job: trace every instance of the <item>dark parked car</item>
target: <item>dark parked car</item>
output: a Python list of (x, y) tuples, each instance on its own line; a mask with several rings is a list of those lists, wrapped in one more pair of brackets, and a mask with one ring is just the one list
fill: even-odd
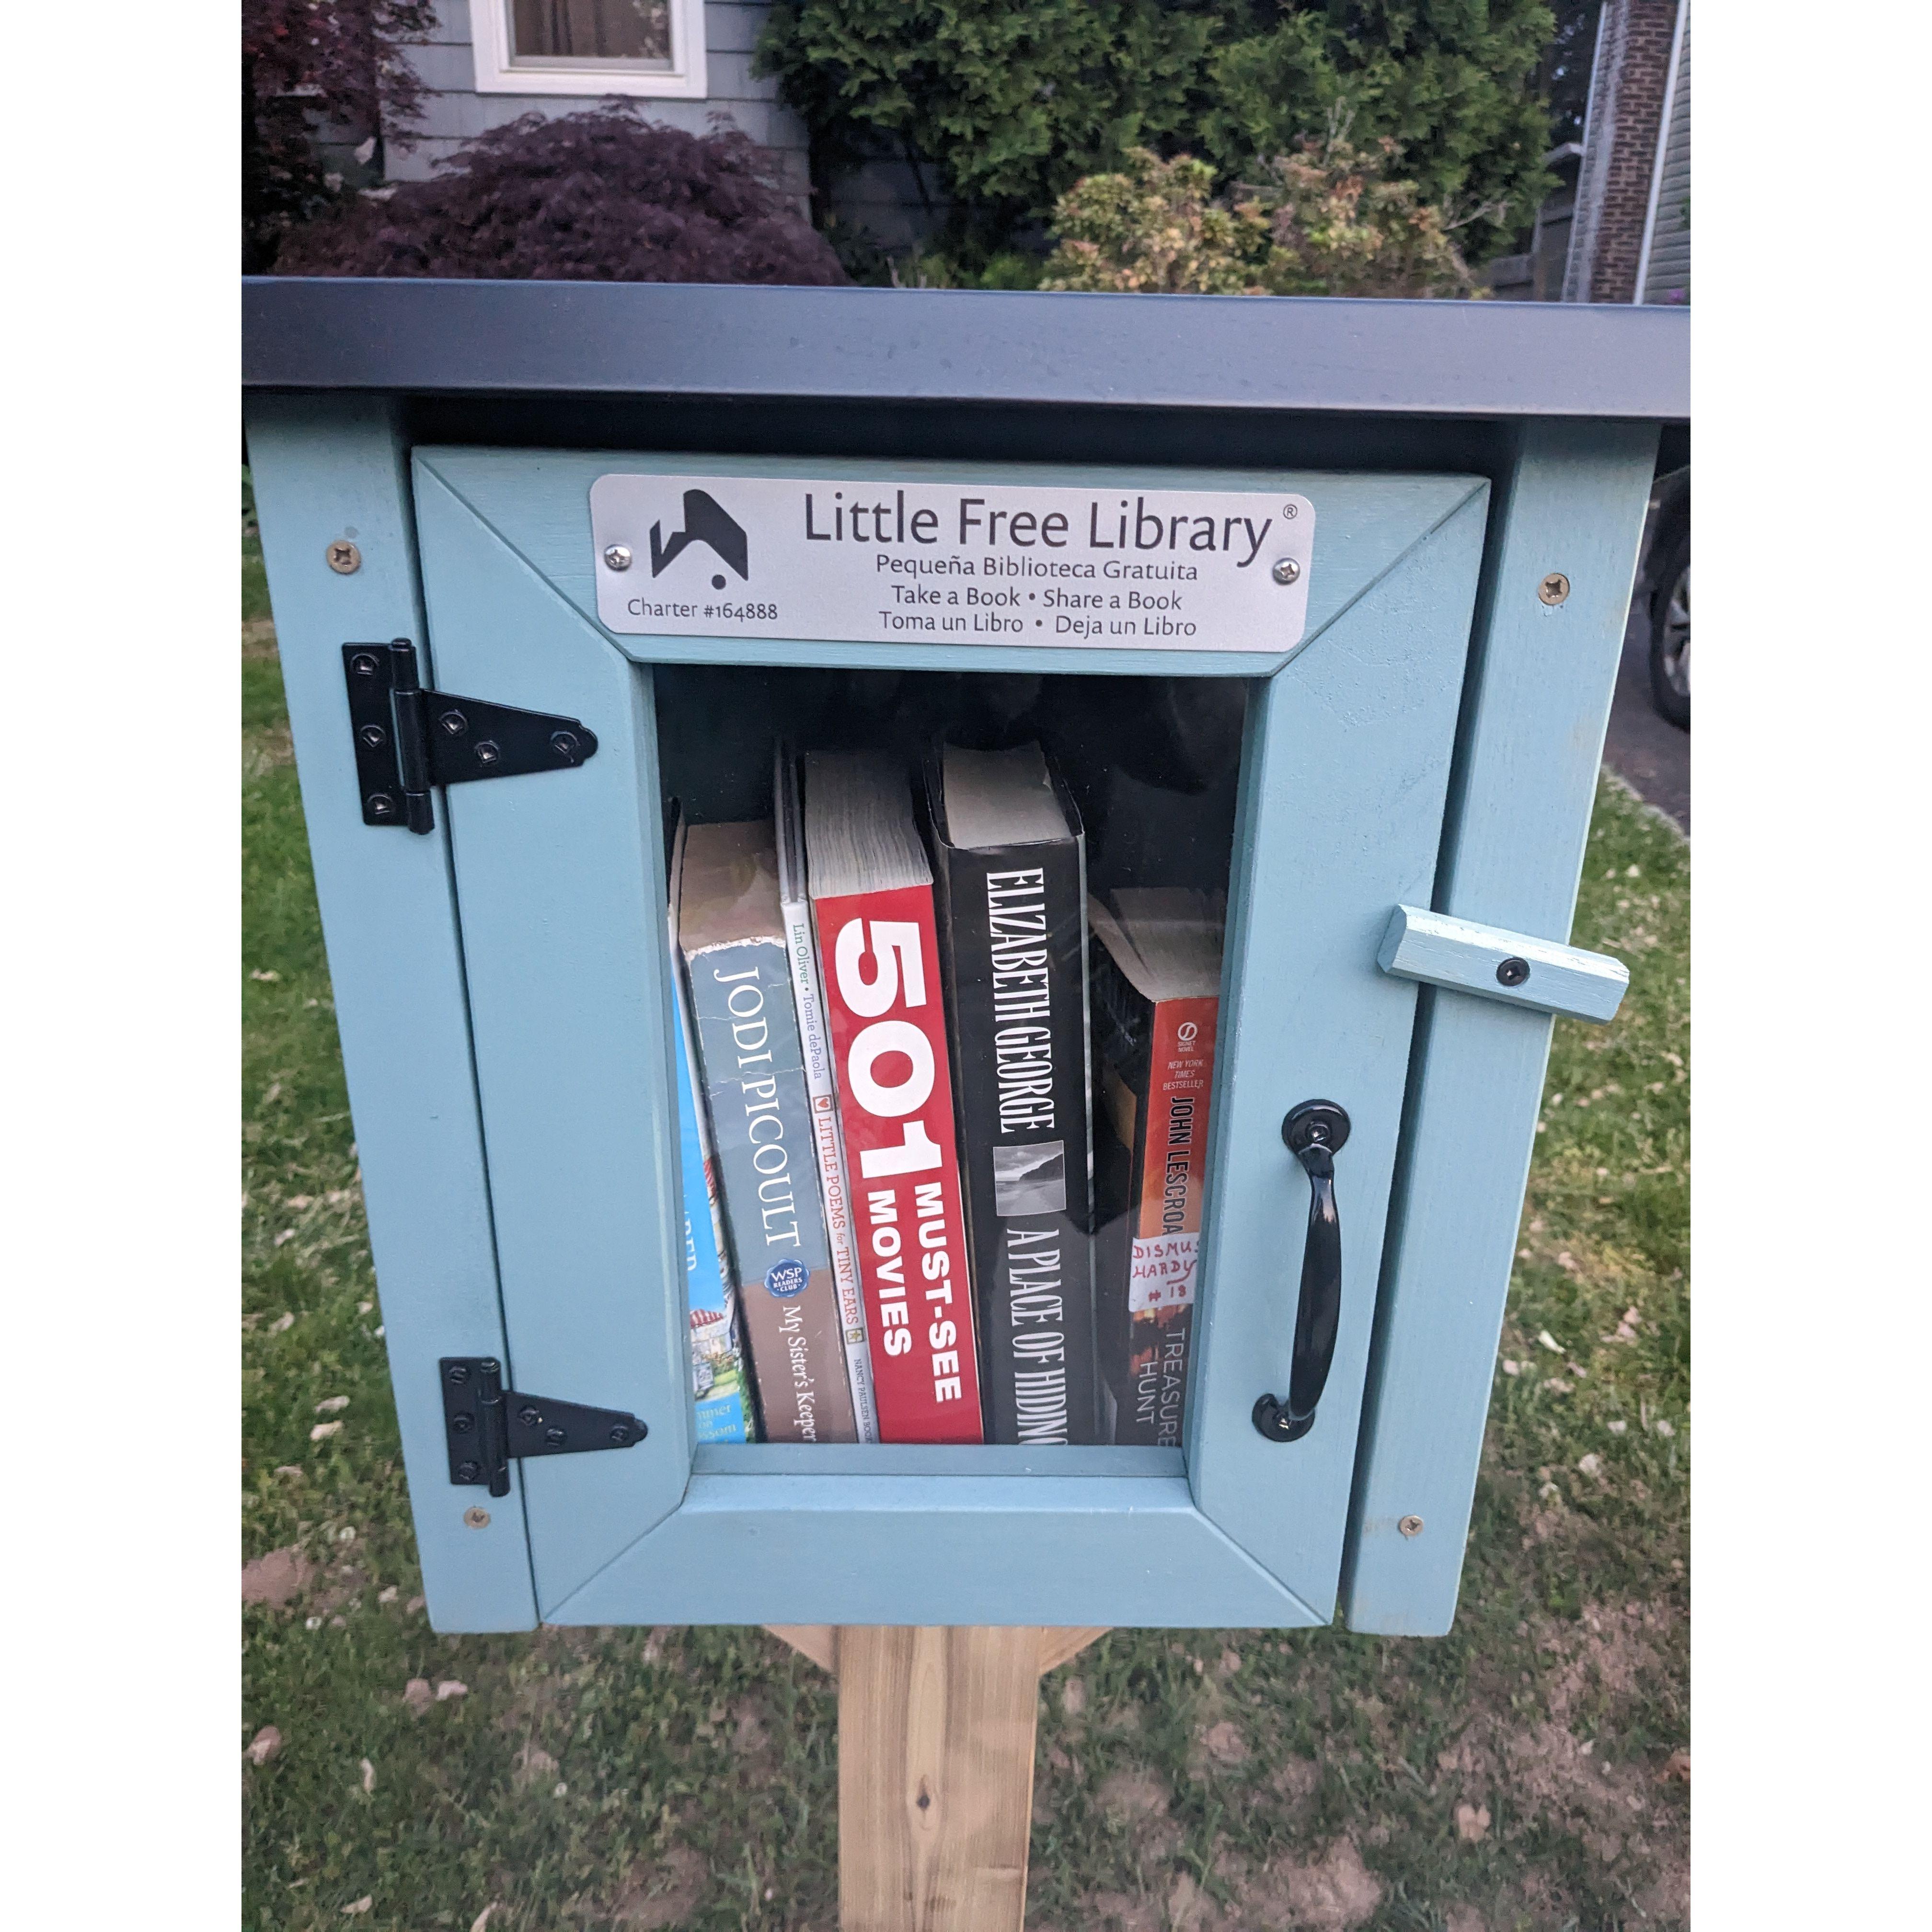
[(1666, 720), (1688, 730), (1690, 711), (1690, 472), (1688, 464), (1658, 476), (1653, 490), (1639, 595), (1647, 596), (1649, 624), (1648, 674), (1654, 704)]

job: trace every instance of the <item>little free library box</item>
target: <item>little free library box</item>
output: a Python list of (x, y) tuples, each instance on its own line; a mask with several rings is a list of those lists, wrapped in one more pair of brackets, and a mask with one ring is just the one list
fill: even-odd
[(1610, 1017), (1624, 969), (1567, 944), (1603, 734), (1659, 446), (1688, 420), (1688, 316), (1650, 308), (290, 278), (244, 285), (247, 434), (430, 1618), (444, 1631), (615, 1624), (1296, 1626), (1430, 1635), (1450, 1624), (1552, 1016)]

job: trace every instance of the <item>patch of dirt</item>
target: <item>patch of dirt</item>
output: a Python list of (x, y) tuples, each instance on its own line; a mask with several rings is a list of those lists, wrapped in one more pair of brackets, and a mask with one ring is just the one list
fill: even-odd
[(1634, 1706), (1667, 1678), (1676, 1612), (1666, 1606), (1634, 1602), (1588, 1604), (1574, 1622), (1538, 1618), (1522, 1640), (1546, 1661), (1539, 1683), (1547, 1716), (1531, 1722), (1509, 1720), (1507, 1696), (1486, 1697), (1455, 1744), (1437, 1756), (1454, 1806), (1458, 1835), (1472, 1843), (1485, 1835), (1489, 1814), (1498, 1796), (1506, 1800), (1501, 1837), (1506, 1844), (1539, 1828), (1567, 1832), (1632, 1896), (1657, 1902), (1642, 1909), (1666, 1922), (1688, 1912), (1688, 1846), (1681, 1801), (1672, 1781), (1660, 1783), (1658, 1766), (1616, 1759), (1615, 1742)]
[(517, 1754), (514, 1762), (513, 1782), (520, 1788), (555, 1783), (560, 1771), (559, 1762), (554, 1756), (532, 1743), (526, 1743)]
[(314, 1566), (298, 1548), (291, 1547), (272, 1551), (244, 1564), (242, 1573), (242, 1598), (244, 1604), (262, 1604), (280, 1608), (286, 1606), (308, 1588), (315, 1574)]
[(732, 1748), (740, 1758), (747, 1761), (747, 1770), (763, 1767), (771, 1757), (772, 1748), (765, 1723), (766, 1711), (763, 1702), (754, 1697), (740, 1699), (730, 1712), (734, 1725)]
[(1672, 1618), (1665, 1610), (1648, 1604), (1630, 1603), (1620, 1605), (1587, 1604), (1576, 1624), (1550, 1627), (1538, 1635), (1537, 1648), (1555, 1658), (1558, 1665), (1546, 1689), (1552, 1717), (1564, 1722), (1594, 1694), (1604, 1700), (1628, 1697), (1636, 1693), (1643, 1678), (1660, 1674), (1662, 1662), (1658, 1646), (1664, 1640)]
[(1482, 1916), (1474, 1907), (1466, 1905), (1458, 1905), (1448, 1907), (1445, 1917), (1444, 1932), (1490, 1932), (1490, 1928)]
[(1166, 1814), (1171, 1798), (1166, 1784), (1151, 1772), (1139, 1770), (1115, 1772), (1102, 1782), (1096, 1795), (1097, 1802), (1110, 1822), (1121, 1825)]
[(1166, 1781), (1152, 1772), (1140, 1769), (1117, 1772), (1103, 1780), (1096, 1795), (1096, 1802), (1111, 1825), (1130, 1832), (1136, 1851), (1148, 1868), (1156, 1867), (1172, 1856), (1181, 1844), (1182, 1830), (1168, 1814), (1172, 1794)]
[(1233, 1766), (1245, 1763), (1250, 1755), (1250, 1748), (1238, 1726), (1231, 1720), (1224, 1719), (1205, 1730), (1198, 1742), (1208, 1756), (1217, 1764)]
[(1173, 1882), (1166, 1903), (1167, 1923), (1170, 1932), (1196, 1932), (1204, 1926), (1204, 1910), (1210, 1902), (1204, 1899), (1192, 1874), (1183, 1873)]
[(1528, 1512), (1525, 1524), (1526, 1532), (1521, 1546), (1526, 1550), (1548, 1542), (1568, 1532), (1569, 1527), (1566, 1515), (1561, 1509), (1536, 1508)]
[(352, 1564), (344, 1564), (328, 1574), (326, 1586), (316, 1592), (311, 1607), (321, 1614), (328, 1614), (340, 1610), (368, 1588), (369, 1577), (362, 1570)]
[(1304, 1805), (1314, 1795), (1321, 1784), (1321, 1766), (1315, 1760), (1292, 1756), (1276, 1768), (1268, 1780), (1270, 1789), (1282, 1798), (1292, 1810)]
[(1079, 1923), (1084, 1932), (1168, 1932), (1166, 1914), (1160, 1901), (1153, 1898), (1137, 1899), (1120, 1892), (1101, 1892), (1081, 1901)]
[(1334, 1841), (1320, 1859), (1310, 1863), (1270, 1864), (1235, 1888), (1233, 1910), (1222, 1918), (1228, 1932), (1240, 1928), (1296, 1928), (1296, 1932), (1346, 1932), (1366, 1922), (1377, 1911), (1383, 1898), (1383, 1886), (1366, 1866), (1353, 1842), (1344, 1838)]
[(700, 1903), (708, 1886), (709, 1874), (703, 1858), (690, 1848), (676, 1845), (656, 1859), (640, 1861), (631, 1870), (611, 1912), (611, 1924), (631, 1932), (658, 1932), (685, 1924)]
[(1646, 1822), (1641, 1774), (1629, 1766), (1601, 1765), (1572, 1732), (1558, 1724), (1535, 1724), (1505, 1740), (1504, 1774), (1518, 1808), (1572, 1829), (1593, 1853), (1607, 1862), (1618, 1856), (1626, 1828)]
[(1656, 1881), (1637, 1892), (1634, 1900), (1638, 1910), (1653, 1921), (1688, 1924), (1690, 1916), (1688, 1862), (1679, 1856), (1666, 1860)]

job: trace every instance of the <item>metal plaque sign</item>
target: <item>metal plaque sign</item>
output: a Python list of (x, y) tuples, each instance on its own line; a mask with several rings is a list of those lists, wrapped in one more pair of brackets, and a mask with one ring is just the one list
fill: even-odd
[(598, 617), (612, 632), (644, 635), (1234, 652), (1278, 656), (1300, 642), (1305, 622), (1315, 513), (1300, 495), (1142, 487), (1068, 488), (951, 482), (756, 478), (618, 473), (597, 478), (590, 492)]

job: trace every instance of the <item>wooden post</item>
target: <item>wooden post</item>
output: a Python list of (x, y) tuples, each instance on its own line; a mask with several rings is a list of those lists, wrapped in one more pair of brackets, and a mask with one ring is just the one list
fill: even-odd
[(839, 1685), (840, 1918), (842, 1932), (1020, 1932), (1024, 1920), (1039, 1676), (1073, 1657), (1105, 1630), (1008, 1627), (772, 1627), (773, 1634), (837, 1676)]

